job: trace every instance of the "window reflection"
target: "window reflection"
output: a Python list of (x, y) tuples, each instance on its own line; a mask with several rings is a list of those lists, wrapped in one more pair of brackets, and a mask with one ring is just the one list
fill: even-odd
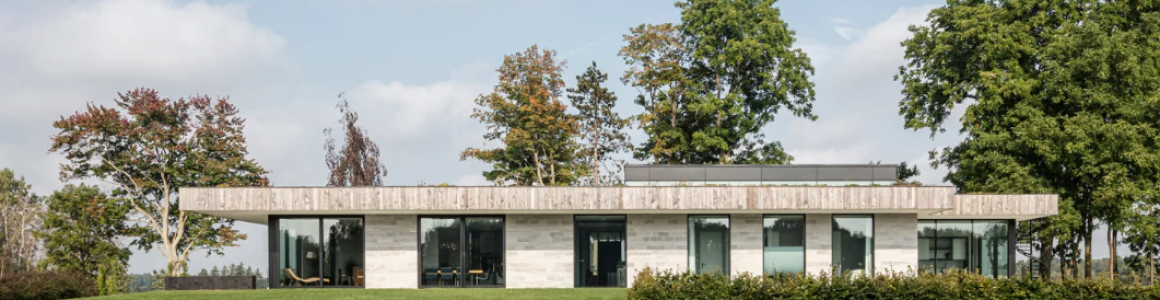
[(319, 264), (321, 257), (320, 248), (319, 219), (281, 219), (278, 224), (279, 228), (279, 261), (282, 271), (279, 282), (280, 286), (317, 286), (330, 280), (321, 277)]
[(694, 273), (703, 274), (715, 272), (728, 275), (729, 235), (729, 216), (689, 216), (689, 236), (688, 241), (689, 265)]
[(919, 220), (918, 230), (920, 266), (925, 271), (933, 271), (937, 273), (943, 273), (956, 269), (974, 272), (990, 277), (1007, 277), (1009, 270), (1009, 241), (1008, 231), (1009, 221), (999, 220), (992, 221), (982, 220)]
[(805, 252), (804, 248), (805, 232), (804, 215), (770, 215), (763, 218), (763, 239), (764, 243), (763, 250), (764, 273), (769, 274), (781, 273), (794, 274), (804, 272)]
[(832, 257), (837, 273), (849, 272), (855, 275), (869, 275), (873, 269), (873, 216), (866, 216), (834, 216), (832, 224), (833, 229), (832, 238)]
[(358, 218), (323, 218), (323, 224), (327, 237), (325, 241), (325, 278), (334, 278), (330, 285), (337, 286), (364, 286), (365, 274), (363, 259), (363, 220)]
[(494, 286), (504, 284), (504, 220), (500, 217), (422, 217), (420, 221), (420, 286), (427, 287)]

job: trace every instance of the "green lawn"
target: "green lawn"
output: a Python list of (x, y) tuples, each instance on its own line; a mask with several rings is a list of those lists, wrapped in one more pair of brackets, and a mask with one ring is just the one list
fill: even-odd
[(318, 289), (227, 291), (160, 291), (117, 295), (91, 299), (112, 300), (164, 299), (188, 299), (193, 300), (202, 299), (227, 300), (231, 299), (248, 300), (285, 300), (306, 299), (310, 300), (333, 299), (437, 299), (441, 300), (482, 299), (495, 299), (508, 300), (533, 299), (624, 299), (628, 290), (620, 288), (586, 288), (564, 289), (522, 289), (478, 288), (476, 289), (433, 289), (411, 290), (347, 289)]

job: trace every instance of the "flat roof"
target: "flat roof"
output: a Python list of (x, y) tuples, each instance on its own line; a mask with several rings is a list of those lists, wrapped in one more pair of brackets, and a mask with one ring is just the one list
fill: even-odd
[(625, 165), (624, 176), (625, 182), (655, 182), (659, 181), (672, 182), (778, 182), (894, 182), (897, 178), (897, 165), (893, 164), (813, 164), (791, 165), (735, 165), (713, 164), (684, 165), (634, 164)]

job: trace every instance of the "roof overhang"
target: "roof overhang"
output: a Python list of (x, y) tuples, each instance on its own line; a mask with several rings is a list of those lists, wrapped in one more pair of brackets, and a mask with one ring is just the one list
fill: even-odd
[(461, 214), (466, 215), (525, 214), (763, 214), (790, 213), (799, 214), (832, 213), (850, 214), (865, 213), (913, 213), (924, 219), (1007, 219), (1026, 220), (1057, 214), (1058, 196), (1045, 194), (993, 195), (955, 195), (953, 187), (865, 186), (832, 187), (823, 186), (639, 186), (635, 187), (258, 187), (214, 188), (184, 187), (180, 189), (180, 209), (210, 215), (263, 224), (273, 215)]

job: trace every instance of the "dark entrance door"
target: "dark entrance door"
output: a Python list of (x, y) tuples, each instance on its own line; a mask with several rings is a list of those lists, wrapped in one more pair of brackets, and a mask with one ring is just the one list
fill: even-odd
[(625, 224), (623, 216), (576, 216), (576, 223), (576, 287), (615, 287), (624, 285), (625, 242)]

